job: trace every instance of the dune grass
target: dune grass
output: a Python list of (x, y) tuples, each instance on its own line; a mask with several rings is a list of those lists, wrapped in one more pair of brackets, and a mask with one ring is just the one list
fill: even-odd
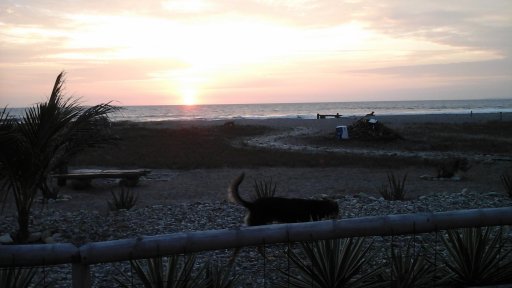
[[(421, 159), (406, 159), (390, 156), (375, 157), (334, 153), (305, 153), (298, 151), (278, 151), (244, 146), (242, 140), (246, 137), (261, 135), (272, 132), (272, 128), (265, 126), (237, 125), (229, 126), (222, 125), (179, 128), (150, 128), (128, 123), (116, 123), (113, 128), (114, 132), (119, 138), (117, 145), (94, 150), (81, 155), (72, 165), (93, 166), (136, 167), (178, 169), (218, 168), (227, 167), (237, 168), (252, 167), (326, 167), (341, 166), (376, 167), (388, 169), (419, 165), (435, 167), (438, 163)], [(288, 140), (296, 143), (332, 147), (342, 145), (348, 147), (354, 147), (374, 149), (390, 149), (406, 151), (451, 151), (486, 154), (490, 151), (494, 153), (507, 153), (512, 150), (512, 122), (501, 121), (472, 124), (436, 124), (432, 123), (414, 124), (400, 128), (398, 132), (404, 139), (389, 141), (340, 141), (335, 139), (335, 133), (317, 136), (296, 137)]]
[[(117, 124), (113, 129), (115, 134), (119, 137), (118, 145), (89, 151), (83, 154), (74, 161), (71, 165), (88, 166), (141, 167), (150, 168), (181, 169), (215, 168), (230, 167), (321, 167), (343, 166), (348, 165), (365, 166), (369, 165), (376, 166), (382, 165), (387, 168), (398, 167), (409, 164), (404, 160), (397, 160), (392, 157), (368, 158), (358, 156), (328, 153), (320, 153), (314, 154), (289, 151), (278, 151), (244, 146), (243, 144), (233, 146), (233, 143), (241, 143), (244, 137), (260, 135), (273, 131), (269, 127), (244, 125), (228, 126), (195, 127), (166, 129), (121, 125)], [(406, 160), (412, 162), (415, 160)]]

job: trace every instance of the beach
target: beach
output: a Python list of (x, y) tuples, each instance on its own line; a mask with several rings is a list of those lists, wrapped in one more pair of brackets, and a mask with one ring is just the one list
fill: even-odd
[[(359, 118), (352, 117), (337, 119), (239, 119), (231, 121), (174, 121), (123, 123), (121, 127), (130, 127), (122, 133), (129, 133), (137, 127), (147, 128), (151, 131), (184, 131), (189, 139), (178, 138), (182, 143), (176, 147), (165, 146), (157, 147), (158, 142), (164, 142), (164, 132), (153, 133), (155, 138), (142, 139), (137, 134), (131, 142), (142, 141), (141, 145), (131, 149), (123, 149), (125, 143), (106, 151), (102, 150), (85, 156), (71, 169), (86, 168), (104, 169), (127, 168), (144, 168), (153, 171), (132, 189), (140, 194), (138, 206), (159, 205), (200, 201), (225, 201), (228, 184), (240, 173), (245, 172), (248, 178), (242, 187), (249, 195), (253, 182), (272, 178), (278, 186), (278, 192), (281, 196), (294, 197), (313, 197), (319, 195), (339, 195), (364, 193), (378, 196), (378, 187), (386, 183), (389, 172), (408, 176), (407, 186), (411, 198), (431, 193), (467, 190), (487, 192), (492, 191), (497, 192), (503, 189), (499, 178), (511, 165), (510, 158), (512, 154), (505, 152), (512, 139), (506, 130), (493, 132), (501, 135), (489, 135), (489, 130), (484, 127), (481, 135), (467, 135), (463, 130), (449, 136), (447, 141), (454, 141), (446, 150), (404, 151), (412, 147), (401, 148), (396, 142), (355, 144), (348, 141), (324, 140), (330, 135), (334, 137), (336, 125), (349, 125)], [(422, 134), (443, 132), (447, 125), (456, 124), (459, 130), (470, 124), (492, 123), (511, 124), (512, 113), (463, 115), (459, 114), (426, 115), (377, 116), (378, 120), (395, 129), (422, 127)], [(70, 195), (73, 200), (54, 204), (57, 209), (87, 209), (101, 211), (106, 210), (106, 203), (111, 197), (110, 191), (117, 188), (115, 179), (98, 179), (93, 181), (93, 187), (83, 191), (62, 187), (61, 193)], [(243, 146), (241, 152), (230, 154), (224, 146), (214, 147), (201, 137), (212, 138), (199, 133), (190, 135), (195, 129), (211, 131), (215, 127), (225, 127), (227, 122), (236, 126), (259, 127), (264, 126), (273, 129), (258, 135), (235, 135), (226, 145)], [(451, 157), (464, 157), (471, 160), (471, 169), (463, 173), (464, 181), (431, 181), (427, 183), (419, 176), (436, 174), (436, 160)], [(497, 151), (498, 147), (479, 147), (472, 151), (456, 151), (457, 144), (472, 139), (477, 145), (478, 137), (499, 139), (505, 146), (502, 151)], [(262, 155), (281, 149), (284, 153), (270, 157), (269, 163), (258, 164), (248, 151), (256, 148)], [(171, 153), (177, 154), (167, 161), (180, 162), (179, 155), (187, 159), (182, 169), (166, 169), (169, 162), (159, 162)], [(218, 162), (207, 163), (208, 158), (219, 158)], [(185, 166), (190, 162), (200, 162), (191, 166)], [(428, 122), (430, 131), (423, 129)], [(261, 160), (260, 154), (256, 154), (254, 158)], [(295, 154), (306, 155), (306, 160)], [(208, 151), (209, 148), (223, 151)], [(389, 165), (378, 164), (387, 161)], [(275, 157), (283, 159), (280, 163)], [(317, 163), (314, 159), (323, 159)], [(294, 131), (301, 132), (294, 136)]]
[[(512, 202), (506, 194), (499, 177), (512, 169), (512, 113), (482, 114), (376, 116), (377, 120), (401, 134), (404, 139), (390, 142), (346, 140), (335, 139), (335, 126), (352, 124), (361, 117), (349, 117), (337, 119), (238, 119), (227, 121), (175, 121), (114, 123), (113, 127), (120, 140), (115, 147), (108, 147), (82, 155), (72, 163), (72, 169), (143, 168), (152, 170), (131, 191), (138, 195), (136, 206), (127, 211), (109, 211), (107, 202), (112, 200), (111, 192), (120, 190), (116, 179), (96, 179), (86, 190), (74, 190), (67, 186), (60, 188), (58, 199), (41, 204), (39, 200), (33, 206), (32, 231), (50, 234), (53, 240), (81, 245), (89, 242), (189, 231), (243, 227), (244, 208), (227, 201), (227, 189), (233, 179), (243, 172), (247, 177), (239, 188), (243, 197), (249, 199), (254, 195), (254, 182), (270, 180), (277, 185), (276, 195), (285, 197), (318, 198), (328, 197), (336, 200), (340, 206), (340, 218), (431, 211), (443, 211), (474, 208), (511, 206)], [(446, 158), (466, 157), (471, 167), (451, 179), (432, 179), (437, 173), (436, 166)], [(406, 180), (405, 188), (407, 192), (405, 201), (390, 202), (383, 199), (378, 191), (387, 184), (390, 173)], [(12, 202), (7, 202), (0, 223), (0, 234), (16, 231), (15, 208)], [(255, 251), (243, 252), (236, 269), (251, 274), (259, 257)], [(94, 272), (100, 284), (109, 276), (109, 269)], [(221, 252), (218, 259), (226, 259), (230, 253)], [(246, 282), (259, 281), (254, 273), (255, 279)]]

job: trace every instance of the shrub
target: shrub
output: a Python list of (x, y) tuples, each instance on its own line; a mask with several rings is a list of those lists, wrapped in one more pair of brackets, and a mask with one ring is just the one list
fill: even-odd
[(387, 175), (389, 188), (385, 185), (380, 188), (379, 193), (382, 195), (384, 199), (392, 201), (400, 200), (404, 200), (406, 195), (405, 184), (407, 177), (407, 173), (403, 176), (401, 180), (395, 176), (393, 172), (389, 172)]
[(15, 287), (19, 288), (32, 287), (48, 287), (52, 284), (44, 283), (44, 277), (36, 277), (39, 271), (35, 268), (23, 268), (12, 267), (8, 268), (0, 268), (0, 287)]
[[(230, 288), (235, 286), (238, 281), (238, 277), (231, 277), (231, 266), (223, 268), (216, 265), (207, 263), (200, 267), (198, 271), (193, 271), (196, 264), (196, 256), (185, 256), (173, 255), (168, 257), (160, 257), (142, 260), (138, 260), (130, 261), (131, 267), (144, 287), (153, 288), (190, 288), (194, 287), (217, 288)], [(122, 287), (132, 287), (131, 278), (121, 271), (123, 280), (116, 277), (113, 279)]]
[(365, 273), (361, 273), (363, 267), (371, 257), (368, 252), (372, 245), (364, 246), (364, 238), (351, 238), (347, 239), (325, 240), (308, 243), (302, 243), (303, 252), (305, 253), (307, 260), (303, 260), (295, 253), (291, 249), (286, 252), (292, 264), (298, 268), (298, 273), (294, 272), (280, 271), (288, 278), (288, 282), (278, 283), (278, 287), (328, 287), (332, 288), (351, 287), (386, 287), (385, 283), (379, 281), (378, 276), (381, 270), (380, 268), (375, 269)]
[(276, 192), (277, 185), (270, 179), (270, 180), (259, 181), (255, 181), (254, 184), (254, 188), (256, 196), (257, 199), (262, 198), (267, 198), (274, 197)]
[(512, 198), (512, 176), (509, 174), (504, 173), (504, 174), (501, 175), (501, 180), (504, 187), (508, 195)]
[[(403, 249), (395, 249), (392, 245), (390, 253), (391, 265), (389, 273), (384, 273), (383, 275), (385, 280), (389, 283), (389, 287), (399, 288), (414, 287), (432, 287), (435, 280), (435, 268), (431, 263), (426, 260), (424, 256), (414, 251), (414, 245), (413, 247), (410, 242)], [(405, 254), (401, 251), (405, 249)]]
[(112, 202), (108, 201), (108, 205), (111, 211), (112, 210), (113, 211), (123, 209), (129, 210), (130, 209), (135, 205), (138, 199), (138, 195), (134, 193), (128, 188), (124, 186), (120, 186), (120, 191), (116, 193), (116, 192), (112, 191), (111, 193), (113, 198), (112, 197)]
[(11, 118), (6, 110), (0, 111), (0, 182), (5, 181), (5, 189), (0, 190), (0, 193), (12, 193), (17, 209), (18, 230), (15, 237), (17, 242), (25, 242), (29, 237), (30, 211), (37, 193), (41, 191), (48, 196), (52, 196), (48, 187), (49, 176), (52, 171), (64, 166), (74, 157), (89, 148), (100, 147), (114, 139), (110, 135), (108, 114), (118, 109), (108, 104), (101, 104), (87, 108), (79, 105), (78, 101), (71, 98), (64, 97), (62, 91), (64, 83), (64, 73), (60, 73), (57, 77), (51, 93), (47, 101), (38, 104), (25, 110), (24, 115), (19, 119)]
[(506, 249), (503, 233), (503, 227), (497, 229), (490, 227), (484, 228), (467, 228), (459, 230), (451, 230), (447, 231), (447, 237), (443, 237), (443, 241), (447, 249), (449, 258), (446, 264), (449, 271), (453, 273), (451, 280), (460, 286), (508, 284), (512, 282), (512, 261), (510, 256), (512, 249)]

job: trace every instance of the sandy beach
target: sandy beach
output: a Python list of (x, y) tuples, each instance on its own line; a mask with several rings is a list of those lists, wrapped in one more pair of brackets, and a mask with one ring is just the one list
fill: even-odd
[[(188, 231), (237, 228), (242, 226), (245, 209), (227, 201), (227, 189), (233, 179), (244, 171), (247, 177), (239, 189), (244, 198), (253, 197), (255, 181), (273, 181), (277, 186), (276, 195), (287, 197), (316, 198), (327, 197), (336, 200), (340, 207), (340, 218), (422, 212), (510, 206), (512, 202), (500, 180), (501, 175), (512, 172), (512, 113), (501, 114), (385, 116), (376, 119), (401, 135), (402, 139), (390, 141), (339, 140), (335, 138), (335, 126), (352, 124), (359, 118), (323, 119), (276, 119), (220, 121), (175, 121), (132, 123), (114, 123), (113, 131), (119, 138), (118, 145), (82, 154), (72, 164), (71, 169), (86, 168), (106, 169), (117, 168), (146, 168), (152, 171), (130, 190), (139, 196), (136, 204), (131, 210), (109, 211), (107, 202), (112, 200), (111, 192), (120, 190), (117, 179), (96, 179), (88, 189), (75, 190), (68, 186), (59, 188), (59, 198), (43, 205), (39, 199), (32, 207), (31, 232), (50, 236), (51, 241), (72, 243), (78, 246), (91, 242)], [(279, 277), (278, 273), (264, 274), (261, 256), (253, 249), (243, 249), (234, 268), (235, 273), (243, 277), (244, 287), (262, 287), (264, 277)], [(467, 159), (470, 167), (452, 179), (425, 180), (426, 175), (435, 176), (439, 163), (454, 157)], [(389, 172), (401, 178), (407, 175), (405, 187), (407, 194), (405, 201), (385, 201), (378, 192), (382, 186), (387, 185)], [(113, 277), (120, 272), (113, 264), (92, 266), (93, 282), (97, 287), (111, 287)], [(13, 233), (17, 229), (15, 209), (12, 199), (8, 199), (0, 219), (0, 234)], [(56, 266), (47, 269), (48, 278), (56, 281), (55, 287), (69, 287), (71, 274), (70, 267)], [(227, 262), (230, 251), (214, 251), (201, 254), (201, 261), (217, 261), (222, 264)], [(378, 237), (375, 250), (384, 253), (389, 242)], [(279, 259), (283, 247), (277, 246), (267, 249)], [(275, 268), (285, 263), (274, 261), (268, 264)], [(129, 272), (128, 265), (123, 265), (125, 272)], [(424, 235), (427, 242), (432, 235)]]
[[(130, 150), (123, 150), (123, 142), (119, 148), (90, 155), (78, 162), (84, 164), (72, 168), (146, 168), (153, 171), (132, 189), (140, 195), (137, 207), (206, 201), (226, 201), (226, 190), (231, 181), (243, 171), (248, 175), (241, 188), (243, 193), (250, 194), (255, 181), (272, 179), (278, 186), (277, 194), (288, 197), (306, 197), (352, 195), (363, 193), (379, 197), (378, 188), (387, 183), (388, 172), (407, 176), (408, 197), (412, 198), (439, 192), (459, 192), (463, 190), (486, 192), (500, 192), (504, 189), (498, 177), (511, 167), (511, 153), (488, 150), (456, 151), (456, 143), (444, 151), (429, 150), (425, 151), (407, 151), (396, 143), (366, 143), (350, 146), (351, 141), (321, 140), (333, 134), (337, 125), (349, 125), (359, 118), (352, 117), (337, 119), (267, 119), (255, 120), (241, 119), (232, 121), (235, 126), (259, 127), (264, 126), (273, 129), (260, 135), (237, 137), (229, 140), (229, 145), (244, 146), (238, 156), (240, 161), (232, 165), (228, 161), (234, 160), (226, 153), (226, 159), (220, 158), (221, 164), (210, 164), (217, 167), (201, 167), (201, 163), (185, 169), (168, 169), (159, 160), (172, 152), (176, 155), (198, 153), (213, 145), (199, 143), (194, 151), (179, 151), (180, 147), (155, 147), (158, 140), (142, 140), (144, 146)], [(433, 123), (422, 134), (444, 132), (447, 124), (456, 124), (459, 130), (468, 125), (487, 123), (500, 123), (511, 127), (512, 113), (501, 114), (377, 116), (378, 120), (398, 131), (405, 127), (421, 130), (424, 124)], [(106, 202), (111, 199), (111, 191), (117, 189), (117, 179), (97, 179), (89, 189), (76, 191), (67, 187), (61, 188), (61, 194), (72, 197), (69, 201), (54, 203), (52, 208), (73, 211), (83, 209), (101, 211), (107, 210)], [(163, 138), (167, 132), (183, 129), (207, 129), (225, 126), (226, 121), (176, 121), (125, 123), (121, 125), (131, 127), (126, 131), (133, 131), (134, 127), (143, 127), (158, 132), (155, 139)], [(436, 160), (450, 157), (462, 157), (470, 159), (471, 167), (467, 172), (461, 173), (461, 181), (425, 181), (419, 176), (436, 174)], [(249, 155), (252, 149), (263, 149), (263, 153), (283, 149), (283, 158), (290, 157), (284, 164), (255, 165)], [(489, 136), (488, 131), (481, 131), (481, 135), (469, 135), (462, 130), (448, 137), (448, 141), (460, 142), (469, 140), (477, 142), (478, 137), (500, 138), (506, 147), (512, 143), (511, 132), (503, 131), (494, 133), (509, 133)], [(307, 154), (314, 158), (340, 158), (339, 162), (322, 165), (315, 162), (311, 166), (295, 154)], [(218, 156), (219, 151), (208, 151), (196, 161), (206, 162), (206, 158)], [(195, 134), (185, 142), (185, 147), (192, 147), (195, 142), (202, 142)], [(307, 137), (322, 139), (317, 143), (310, 145), (311, 140)], [(137, 164), (154, 156), (157, 160)], [(392, 161), (374, 159), (387, 156)], [(112, 158), (123, 160), (116, 165)], [(406, 137), (409, 130), (402, 130)], [(292, 133), (299, 130), (299, 136)], [(192, 162), (197, 160), (190, 155)], [(245, 164), (244, 157), (248, 159)]]

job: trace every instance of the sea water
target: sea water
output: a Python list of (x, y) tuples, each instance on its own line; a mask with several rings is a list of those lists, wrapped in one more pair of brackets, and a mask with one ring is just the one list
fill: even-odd
[[(250, 119), (281, 118), (293, 118), (314, 119), (318, 114), (340, 114), (344, 116), (362, 116), (373, 111), (377, 115), (410, 115), (433, 114), (451, 114), (512, 112), (512, 99), (492, 99), (490, 100), (439, 100), (417, 101), (386, 101), (352, 102), (316, 103), (289, 103), (267, 104), (237, 104), (215, 105), (193, 105), (189, 106), (181, 105), (135, 106), (125, 106), (117, 112), (111, 115), (113, 121), (136, 121), (140, 122), (151, 121), (178, 120), (215, 120)], [(10, 110), (11, 116), (18, 117), (23, 114), (24, 108), (14, 108)]]

